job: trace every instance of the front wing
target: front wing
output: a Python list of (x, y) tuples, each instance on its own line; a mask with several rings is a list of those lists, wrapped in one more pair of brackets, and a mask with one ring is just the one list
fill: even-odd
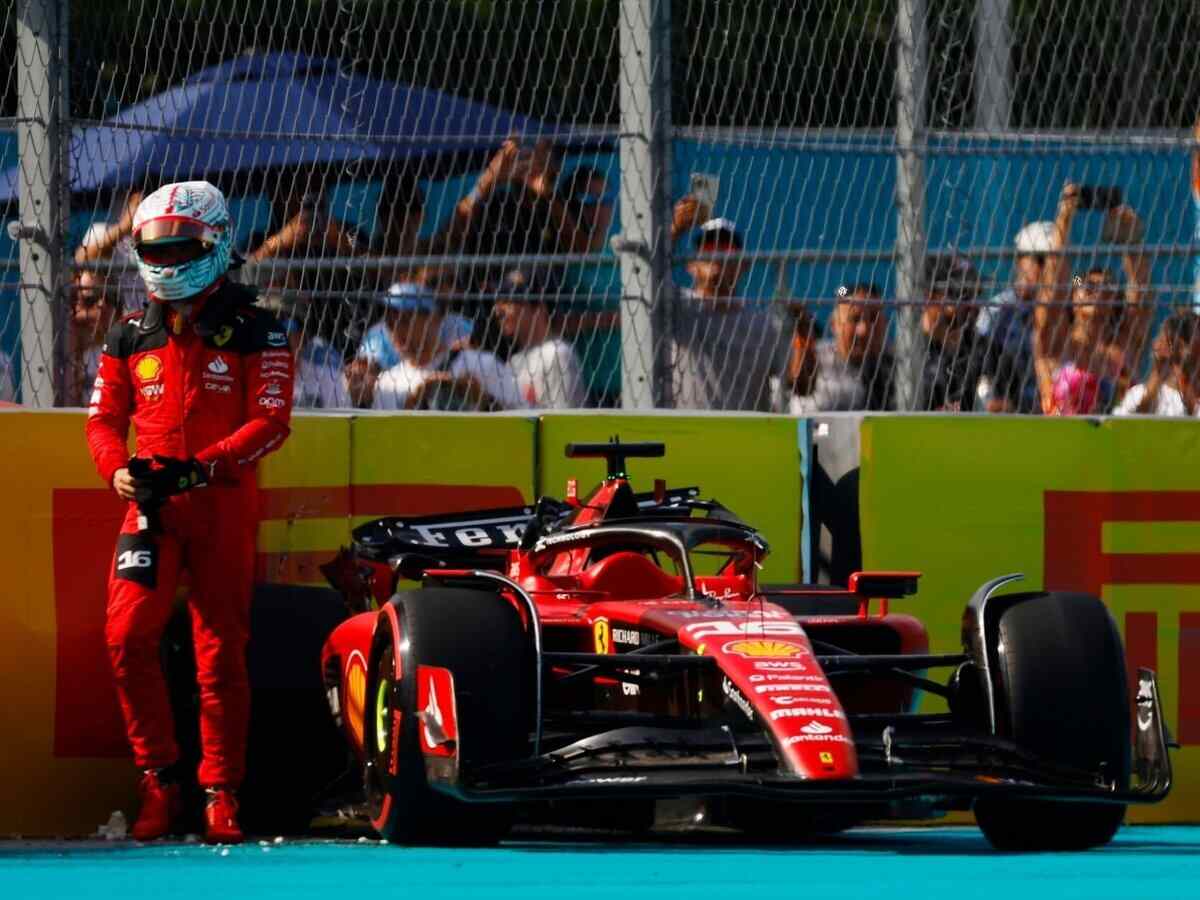
[(987, 735), (954, 732), (948, 716), (894, 716), (883, 728), (873, 715), (854, 722), (856, 747), (865, 771), (851, 779), (805, 779), (773, 771), (747, 771), (750, 760), (774, 753), (768, 735), (735, 735), (723, 726), (682, 729), (645, 725), (625, 726), (598, 733), (546, 754), (444, 778), (427, 769), (433, 788), (468, 802), (510, 802), (564, 799), (666, 799), (687, 796), (740, 796), (804, 803), (887, 804), (916, 799), (933, 807), (958, 808), (981, 796), (995, 795), (1056, 801), (1125, 804), (1156, 803), (1168, 794), (1172, 780), (1168, 737), (1155, 676), (1149, 669), (1140, 669), (1133, 762), (1134, 785), (1125, 789), (1089, 774), (1037, 758), (1010, 741)]

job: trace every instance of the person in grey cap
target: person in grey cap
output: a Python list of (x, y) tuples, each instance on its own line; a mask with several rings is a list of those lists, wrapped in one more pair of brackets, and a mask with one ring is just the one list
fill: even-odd
[(1013, 360), (999, 345), (979, 336), (975, 329), (981, 280), (975, 267), (965, 256), (947, 252), (926, 257), (924, 272), (926, 298), (921, 313), (921, 327), (925, 337), (916, 409), (930, 411), (976, 411), (1007, 412), (1030, 411), (1022, 408), (1020, 394), (1020, 372)]
[(371, 408), (384, 410), (419, 409), (471, 410), (485, 411), (526, 407), (510, 368), (492, 354), (469, 347), (462, 342), (446, 343), (442, 336), (443, 305), (434, 295), (421, 286), (406, 283), (392, 286), (384, 299), (387, 307), (385, 318), (401, 358), (399, 363), (383, 372), (374, 384), (369, 404)]
[[(688, 260), (686, 268), (693, 281), (692, 287), (681, 290), (675, 307), (672, 331), (672, 370), (674, 406), (686, 409), (771, 411), (771, 375), (781, 374), (786, 366), (787, 344), (779, 317), (769, 304), (737, 297), (739, 284), (747, 268), (743, 260), (733, 257), (728, 259)], [(738, 253), (745, 243), (734, 222), (724, 218), (711, 218), (700, 226), (695, 245), (698, 253)]]

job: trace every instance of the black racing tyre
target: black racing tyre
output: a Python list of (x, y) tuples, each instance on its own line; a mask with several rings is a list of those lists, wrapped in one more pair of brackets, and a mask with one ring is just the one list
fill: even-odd
[[(1045, 593), (1017, 603), (1002, 612), (997, 625), (994, 654), (998, 732), (1046, 760), (1102, 774), (1123, 789), (1128, 788), (1131, 765), (1129, 700), (1123, 647), (1116, 625), (1102, 602), (1091, 595), (1074, 593)], [(981, 797), (975, 804), (976, 821), (991, 844), (1002, 851), (1077, 850), (1108, 844), (1120, 826), (1126, 806)]]
[(513, 808), (502, 804), (467, 804), (429, 788), (418, 735), (417, 666), (448, 668), (453, 676), (459, 734), (460, 772), (468, 773), (478, 765), (519, 758), (528, 752), (533, 668), (521, 620), (511, 605), (494, 593), (456, 589), (424, 589), (396, 595), (389, 603), (401, 639), (397, 643), (388, 609), (380, 614), (368, 667), (367, 708), (364, 715), (365, 783), (370, 819), (381, 836), (390, 842), (413, 845), (471, 845), (496, 843), (512, 825)]

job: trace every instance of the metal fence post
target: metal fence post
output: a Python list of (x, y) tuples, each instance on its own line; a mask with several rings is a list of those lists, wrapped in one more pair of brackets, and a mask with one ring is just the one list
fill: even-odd
[(895, 254), (897, 297), (902, 302), (897, 306), (896, 373), (897, 408), (904, 411), (917, 408), (924, 344), (920, 323), (920, 307), (915, 303), (923, 297), (923, 261), (925, 253), (925, 174), (924, 170), (927, 69), (927, 44), (925, 0), (898, 0), (896, 31), (897, 42), (896, 79), (897, 209), (898, 218)]
[(1008, 130), (1011, 110), (1011, 35), (1010, 22), (1011, 0), (978, 0), (975, 23), (974, 85), (975, 89), (975, 126), (989, 133)]
[(62, 324), (65, 318), (57, 302), (64, 269), (64, 232), (69, 211), (66, 144), (69, 137), (66, 78), (67, 0), (19, 0), (17, 13), (18, 145), (20, 174), (19, 195), (20, 221), (10, 228), (10, 235), (19, 240), (21, 342), (21, 400), (27, 406), (49, 407), (55, 404), (55, 375), (61, 373)]
[(672, 294), (669, 229), (670, 224), (669, 169), (671, 129), (670, 90), (670, 0), (620, 0), (620, 202), (622, 234), (612, 244), (620, 256), (622, 280), (621, 323), (622, 357), (622, 406), (628, 409), (645, 409), (672, 405), (667, 332)]

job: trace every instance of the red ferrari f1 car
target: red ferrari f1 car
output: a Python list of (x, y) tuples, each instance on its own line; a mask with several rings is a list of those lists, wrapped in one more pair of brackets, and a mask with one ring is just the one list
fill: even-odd
[[(363, 768), (370, 820), (381, 836), (399, 843), (487, 842), (501, 838), (516, 817), (636, 827), (670, 819), (738, 827), (758, 839), (785, 839), (846, 828), (864, 820), (929, 818), (971, 808), (989, 842), (1001, 849), (1088, 848), (1110, 841), (1129, 804), (1159, 802), (1171, 787), (1168, 741), (1154, 672), (1140, 668), (1131, 694), (1120, 636), (1104, 604), (1090, 595), (1049, 592), (1000, 593), (1018, 574), (987, 581), (965, 605), (960, 653), (932, 654), (922, 622), (888, 606), (916, 592), (917, 572), (858, 572), (845, 590), (824, 586), (770, 587), (756, 580), (768, 544), (756, 530), (694, 488), (634, 493), (625, 471), (626, 458), (663, 456), (663, 444), (622, 444), (568, 444), (567, 457), (605, 457), (609, 476), (584, 500), (569, 485), (567, 500), (453, 516), (378, 519), (355, 530), (353, 548), (327, 574), (360, 612), (341, 624), (325, 644), (322, 663), (330, 706)], [(945, 712), (917, 713), (921, 692), (944, 697)], [(401, 579), (421, 581), (419, 589), (395, 592)]]

